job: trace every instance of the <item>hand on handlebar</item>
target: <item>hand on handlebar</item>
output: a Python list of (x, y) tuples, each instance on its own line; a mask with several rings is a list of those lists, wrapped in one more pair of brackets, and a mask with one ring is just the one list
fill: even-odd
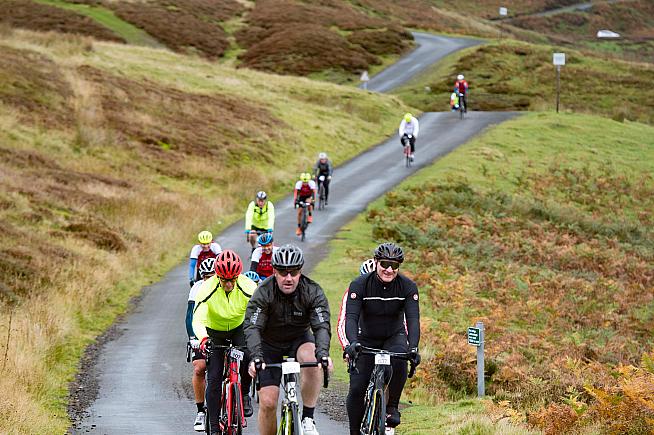
[(416, 347), (417, 348), (412, 348), (409, 352), (409, 359), (413, 365), (417, 367), (420, 364), (421, 360), (420, 354), (418, 352), (418, 348)]
[(344, 356), (345, 356), (351, 361), (352, 361), (356, 359), (361, 348), (361, 344), (357, 342), (353, 342), (344, 348)]
[(249, 365), (248, 370), (249, 375), (253, 378), (255, 378), (257, 374), (257, 371), (261, 370), (265, 370), (266, 366), (265, 362), (264, 362), (257, 358), (257, 359), (252, 360)]
[(205, 355), (206, 355), (207, 349), (207, 347), (210, 347), (210, 344), (211, 342), (208, 336), (203, 338), (202, 339), (199, 344), (199, 348), (201, 352)]
[(331, 374), (333, 372), (334, 368), (332, 359), (329, 357), (323, 357), (319, 360), (321, 365), (324, 369), (326, 367), (328, 371)]

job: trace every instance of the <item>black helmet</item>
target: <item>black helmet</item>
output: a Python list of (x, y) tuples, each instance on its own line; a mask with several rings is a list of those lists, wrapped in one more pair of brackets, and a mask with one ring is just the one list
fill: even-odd
[(404, 254), (402, 248), (397, 245), (393, 243), (382, 243), (375, 249), (374, 254), (374, 258), (377, 260), (384, 259), (389, 260), (393, 260), (402, 263), (404, 259)]
[(302, 250), (296, 246), (291, 244), (287, 244), (280, 247), (278, 250), (273, 253), (272, 260), (272, 266), (278, 270), (289, 269), (297, 269), (302, 267), (304, 263), (304, 258)]
[(212, 275), (215, 273), (214, 266), (215, 262), (215, 258), (205, 258), (201, 263), (199, 267), (199, 273), (201, 277), (203, 277), (207, 275)]

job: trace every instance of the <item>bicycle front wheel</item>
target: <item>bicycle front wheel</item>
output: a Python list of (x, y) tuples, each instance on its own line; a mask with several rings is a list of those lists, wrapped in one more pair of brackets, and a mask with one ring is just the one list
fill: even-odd
[(298, 405), (297, 403), (290, 403), (290, 414), (292, 418), (292, 430), (291, 435), (302, 435), (301, 421), (300, 421)]
[(301, 241), (305, 241), (305, 237), (306, 231), (308, 224), (307, 216), (308, 212), (306, 206), (303, 210), (302, 214), (301, 223)]
[(280, 423), (277, 431), (277, 435), (292, 435), (292, 416), (290, 407), (286, 403), (282, 408)]

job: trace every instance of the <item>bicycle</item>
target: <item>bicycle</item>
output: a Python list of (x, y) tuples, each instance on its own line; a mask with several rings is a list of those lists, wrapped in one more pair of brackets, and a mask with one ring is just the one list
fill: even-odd
[[(210, 363), (211, 357), (219, 350), (224, 350), (224, 364), (219, 415), (218, 432), (223, 435), (240, 435), (244, 427), (247, 427), (247, 422), (244, 416), (243, 405), (243, 399), (241, 393), (241, 383), (239, 377), (240, 364), (244, 357), (244, 352), (232, 344), (231, 340), (226, 339), (228, 345), (218, 345), (214, 344), (210, 341), (207, 343), (206, 360), (207, 367)], [(212, 432), (210, 416), (211, 410), (205, 405), (205, 432), (210, 435)], [(205, 404), (208, 403), (207, 396), (209, 389), (208, 368), (205, 375), (206, 388), (205, 389)]]
[(308, 208), (311, 203), (303, 201), (298, 201), (297, 205), (302, 208), (301, 213), (300, 223), (301, 237), (301, 241), (305, 241), (306, 234), (306, 230), (308, 227)]
[(326, 196), (324, 183), (325, 179), (325, 175), (320, 175), (317, 179), (316, 181), (319, 186), (318, 202), (317, 207), (318, 210), (324, 210), (326, 201)]
[[(301, 363), (292, 358), (287, 358), (281, 363), (265, 364), (266, 368), (276, 367), (282, 369), (282, 400), (281, 417), (277, 432), (277, 435), (302, 435), (303, 433), (299, 412), (299, 403), (297, 397), (297, 390), (296, 386), (301, 368), (322, 366), (323, 370), (323, 388), (327, 388), (329, 383), (328, 364), (327, 358), (323, 358), (320, 362), (309, 362)], [(262, 367), (262, 361), (255, 361), (255, 366), (257, 373), (256, 379), (257, 391), (259, 388), (259, 378), (258, 374)]]
[(404, 135), (401, 141), (403, 148), (403, 153), (405, 160), (405, 165), (407, 168), (411, 166), (413, 160), (411, 156), (411, 140), (413, 136), (410, 134)]
[(387, 380), (385, 375), (386, 367), (391, 367), (391, 358), (406, 360), (410, 362), (411, 367), (408, 376), (409, 378), (413, 377), (416, 368), (408, 353), (398, 353), (380, 349), (371, 348), (359, 345), (357, 348), (357, 353), (356, 357), (348, 362), (348, 373), (356, 369), (356, 363), (360, 354), (374, 355), (375, 360), (375, 364), (371, 374), (370, 382), (366, 390), (364, 416), (361, 424), (360, 431), (361, 435), (384, 435), (386, 432), (386, 400), (385, 391), (392, 376), (392, 367)]
[(462, 120), (464, 116), (464, 115), (467, 111), (467, 110), (463, 94), (459, 93), (457, 93), (459, 100), (459, 106), (458, 110), (460, 115), (460, 119)]

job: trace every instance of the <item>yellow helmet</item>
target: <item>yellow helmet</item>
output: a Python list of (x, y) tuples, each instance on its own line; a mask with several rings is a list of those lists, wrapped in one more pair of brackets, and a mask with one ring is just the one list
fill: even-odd
[(211, 232), (207, 231), (203, 231), (198, 234), (198, 240), (200, 244), (208, 244), (212, 242), (213, 238), (213, 236)]
[(404, 116), (404, 120), (407, 122), (411, 122), (412, 118), (412, 114), (410, 113), (406, 113)]
[(309, 182), (310, 178), (311, 180), (311, 176), (310, 174), (305, 172), (300, 175), (300, 180), (303, 182)]

